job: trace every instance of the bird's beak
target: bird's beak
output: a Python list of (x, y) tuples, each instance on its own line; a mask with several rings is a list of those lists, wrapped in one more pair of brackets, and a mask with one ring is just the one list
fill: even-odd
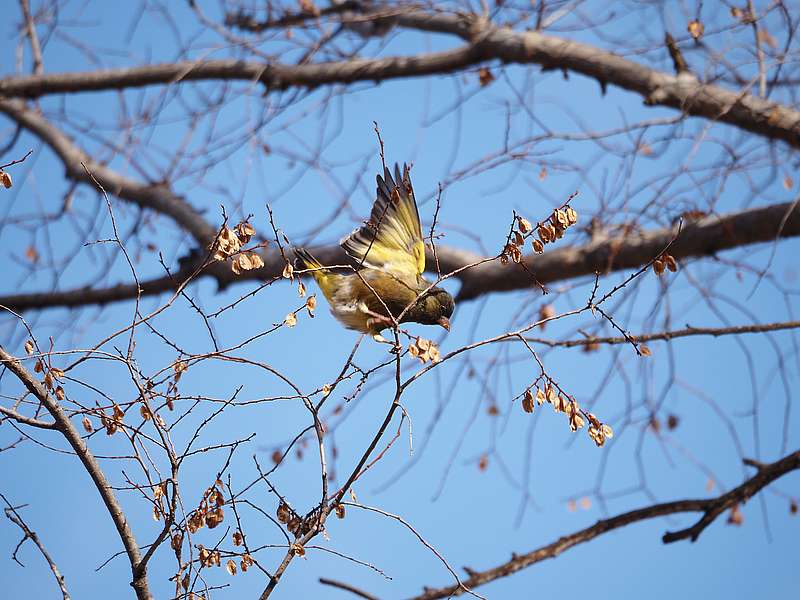
[(450, 331), (450, 322), (448, 318), (443, 316), (436, 320), (438, 324), (448, 331)]

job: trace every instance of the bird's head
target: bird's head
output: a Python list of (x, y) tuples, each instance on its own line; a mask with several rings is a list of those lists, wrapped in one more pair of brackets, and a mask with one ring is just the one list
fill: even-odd
[(449, 317), (453, 314), (455, 304), (452, 295), (442, 288), (434, 287), (424, 296), (419, 300), (419, 310), (414, 320), (420, 323), (430, 325), (438, 324), (449, 331), (450, 327)]

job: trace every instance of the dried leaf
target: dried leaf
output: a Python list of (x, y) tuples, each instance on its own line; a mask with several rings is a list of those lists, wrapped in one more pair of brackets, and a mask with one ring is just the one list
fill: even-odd
[(278, 507), (276, 513), (277, 518), (280, 523), (287, 524), (291, 520), (292, 516), (291, 511), (287, 504), (281, 502)]
[(549, 227), (545, 225), (540, 225), (537, 231), (537, 235), (543, 244), (546, 244), (553, 241), (554, 237), (551, 233), (551, 231)]
[(542, 390), (537, 388), (536, 393), (536, 400), (538, 405), (543, 405), (546, 401), (546, 397), (543, 391)]
[(287, 314), (284, 320), (284, 324), (289, 327), (294, 327), (297, 323), (297, 319), (295, 313), (291, 312)]
[(0, 171), (0, 183), (7, 189), (12, 188), (12, 179), (9, 173), (4, 171)]
[(743, 523), (743, 515), (740, 508), (739, 504), (735, 504), (731, 509), (727, 521), (728, 524), (739, 526)]
[(294, 277), (293, 272), (294, 274), (294, 269), (291, 263), (287, 262), (284, 268), (282, 273), (282, 277), (288, 279), (293, 280)]
[(570, 206), (566, 206), (565, 212), (569, 225), (572, 225), (578, 222), (578, 213)]
[(237, 571), (236, 563), (231, 559), (229, 559), (226, 563), (226, 569), (231, 576), (232, 576), (236, 575)]
[(481, 67), (478, 72), (479, 80), (479, 84), (481, 87), (485, 87), (491, 83), (495, 78), (491, 71), (486, 67)]
[(698, 20), (693, 20), (688, 23), (687, 30), (694, 39), (697, 40), (701, 38), (704, 32), (704, 25)]
[(488, 467), (489, 461), (488, 456), (484, 454), (480, 458), (478, 463), (478, 467), (480, 471), (485, 471)]
[(243, 536), (241, 532), (237, 530), (233, 532), (232, 537), (232, 541), (235, 546), (241, 546), (243, 543)]
[(647, 345), (643, 344), (639, 344), (639, 351), (642, 356), (647, 357), (651, 356), (652, 352)]
[[(540, 307), (538, 315), (538, 321), (545, 321), (554, 317), (555, 317), (556, 313), (555, 308), (550, 304), (545, 304)], [(543, 322), (538, 326), (544, 331), (547, 322)]]
[(33, 340), (27, 340), (25, 343), (24, 347), (27, 354), (29, 355), (33, 354), (34, 350), (34, 345), (32, 341)]
[(337, 518), (342, 519), (344, 519), (346, 514), (345, 506), (341, 504), (337, 504), (335, 511)]
[(534, 396), (530, 389), (526, 389), (522, 402), (522, 407), (525, 413), (533, 413), (535, 404), (534, 401)]
[(522, 234), (526, 234), (532, 231), (532, 226), (530, 222), (526, 219), (522, 217), (518, 216), (517, 218), (519, 229)]
[(91, 422), (87, 416), (84, 416), (82, 420), (82, 425), (84, 429), (87, 433), (91, 433), (95, 430), (94, 429), (92, 425)]
[(173, 369), (177, 380), (183, 372), (188, 369), (188, 362), (177, 360), (173, 366)]
[(224, 521), (224, 512), (222, 508), (218, 508), (213, 511), (208, 513), (206, 516), (206, 524), (209, 529), (213, 529)]
[(245, 221), (239, 223), (236, 227), (235, 231), (237, 236), (242, 244), (247, 244), (255, 233), (255, 229), (249, 222)]

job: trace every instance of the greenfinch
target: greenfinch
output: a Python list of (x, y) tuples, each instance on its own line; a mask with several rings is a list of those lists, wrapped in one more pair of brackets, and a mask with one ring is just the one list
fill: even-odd
[(404, 165), (402, 174), (396, 164), (394, 180), (388, 168), (384, 169), (383, 177), (377, 176), (377, 196), (369, 220), (341, 241), (341, 247), (357, 262), (358, 270), (354, 272), (337, 272), (322, 265), (305, 249), (296, 247), (295, 252), (302, 266), (310, 271), (330, 305), (333, 315), (348, 328), (369, 334), (381, 342), (380, 331), (392, 325), (394, 319), (400, 322), (414, 322), (429, 325), (437, 324), (450, 330), (450, 318), (454, 309), (454, 299), (446, 290), (434, 286), (422, 276), (425, 269), (425, 250), (418, 211), (410, 178), (408, 165)]

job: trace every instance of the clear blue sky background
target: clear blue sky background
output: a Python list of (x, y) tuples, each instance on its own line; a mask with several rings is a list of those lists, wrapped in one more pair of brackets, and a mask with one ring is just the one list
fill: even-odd
[[(490, 567), (613, 514), (657, 501), (708, 496), (709, 468), (717, 482), (712, 494), (737, 485), (746, 474), (740, 455), (771, 461), (797, 447), (798, 410), (784, 411), (797, 387), (798, 357), (790, 332), (738, 340), (695, 338), (651, 345), (653, 357), (642, 362), (627, 346), (588, 355), (575, 351), (543, 352), (549, 372), (619, 432), (613, 444), (598, 450), (584, 434), (573, 440), (563, 418), (544, 409), (529, 417), (512, 401), (538, 373), (520, 348), (491, 348), (474, 353), (472, 379), (455, 360), (413, 385), (403, 400), (414, 422), (414, 455), (410, 459), (407, 430), (382, 462), (354, 487), (359, 501), (405, 517), (456, 569)], [(605, 131), (639, 120), (675, 116), (672, 111), (643, 107), (639, 96), (612, 88), (603, 96), (594, 80), (515, 67), (494, 71), (499, 80), (479, 91), (472, 73), (456, 84), (448, 77), (354, 85), (322, 114), (312, 114), (286, 134), (280, 128), (293, 114), (278, 115), (251, 142), (219, 160), (202, 181), (184, 176), (175, 186), (216, 223), (221, 203), (236, 217), (252, 212), (257, 230), (267, 230), (266, 202), (274, 208), (276, 222), (294, 242), (329, 243), (350, 230), (369, 211), (379, 159), (372, 121), (379, 121), (388, 161), (411, 161), (423, 221), (429, 225), (437, 182), (502, 148), (507, 121), (512, 141), (542, 132), (524, 112), (507, 120), (503, 104), (528, 77), (537, 81), (527, 99), (538, 120), (557, 132), (578, 131), (576, 120)], [(800, 478), (794, 473), (745, 507), (742, 527), (730, 527), (721, 518), (695, 543), (661, 544), (662, 532), (692, 524), (694, 515), (634, 524), (477, 591), (489, 598), (674, 597), (788, 597), (795, 593), (798, 519), (790, 517), (787, 494), (797, 493)], [(531, 150), (541, 156), (495, 169), (447, 187), (440, 217), (443, 243), (483, 252), (466, 231), (493, 253), (502, 245), (513, 208), (537, 220), (577, 188), (582, 224), (599, 211), (601, 197), (613, 205), (615, 223), (631, 217), (660, 190), (647, 182), (674, 172), (678, 163), (693, 169), (720, 159), (720, 145), (678, 139), (662, 154), (659, 138), (677, 135), (669, 128), (653, 128), (644, 138), (657, 152), (622, 162), (594, 143), (546, 142)], [(123, 557), (96, 573), (94, 569), (122, 547), (93, 486), (75, 458), (29, 442), (0, 455), (0, 491), (17, 504), (58, 563), (74, 598), (129, 597), (129, 570)], [(350, 582), (384, 598), (405, 597), (453, 581), (441, 562), (396, 521), (352, 509), (344, 521), (330, 521), (329, 538), (315, 543), (381, 568), (389, 576), (314, 548), (290, 566), (276, 593), (277, 598), (339, 598), (347, 595), (315, 583), (320, 575)], [(653, 309), (660, 283), (649, 273), (614, 316), (631, 331), (700, 325), (742, 324), (790, 319), (797, 303), (766, 280), (752, 293), (756, 276), (705, 261), (668, 278), (670, 302)], [(103, 67), (167, 61), (178, 53), (170, 27), (156, 11), (145, 11), (129, 44), (124, 41), (136, 4), (99, 2), (79, 11), (68, 7), (60, 17), (72, 39), (97, 49)], [(334, 379), (356, 338), (329, 315), (322, 297), (317, 316), (249, 345), (241, 355), (268, 362), (310, 391)], [(22, 257), (29, 243), (41, 249), (43, 260), (71, 258), (57, 285), (67, 288), (92, 281), (106, 252), (59, 224), (43, 229), (2, 228), (2, 293), (52, 287), (49, 273), (29, 273)], [(258, 435), (237, 453), (229, 471), (235, 489), (254, 479), (253, 453), (265, 464), (309, 419), (296, 401), (233, 407), (206, 429), (207, 443)], [(668, 190), (680, 189), (674, 210), (641, 219), (648, 226), (662, 225), (690, 206), (724, 211), (794, 199), (779, 182), (794, 169), (785, 148), (776, 149), (783, 170), (755, 167), (752, 180), (735, 176), (724, 183), (680, 175)], [(531, 321), (545, 301), (536, 291), (499, 295), (458, 306), (452, 333), (440, 339), (443, 352)], [(23, 135), (9, 160), (33, 146), (35, 154), (14, 172), (16, 188), (1, 195), (0, 214), (15, 216), (59, 209), (65, 189), (60, 164), (30, 136)], [(88, 346), (130, 321), (131, 304), (75, 312), (52, 310), (31, 321), (41, 342), (53, 334), (57, 349)], [(337, 473), (346, 473), (387, 411), (392, 387), (375, 382), (333, 422)], [(294, 289), (280, 283), (214, 321), (219, 340), (229, 346), (278, 322), (300, 303)], [(243, 399), (287, 393), (275, 378), (228, 363), (205, 363), (182, 378), (181, 392), (226, 398), (241, 384)], [(53, 580), (30, 543), (19, 553), (25, 569), (8, 559), (20, 536), (9, 521), (0, 520), (0, 577), (7, 599), (55, 597)], [(275, 473), (275, 484), (304, 511), (318, 496), (318, 466), (311, 446), (302, 461), (292, 458)], [(205, 328), (191, 307), (180, 301), (155, 324), (195, 353), (211, 348)], [(186, 464), (182, 486), (187, 509), (197, 501), (226, 457), (211, 451)], [(123, 110), (114, 92), (67, 97), (68, 108), (111, 127)], [(78, 373), (116, 399), (131, 400), (131, 385), (120, 366), (94, 361)], [(183, 138), (186, 123), (169, 121), (182, 107), (168, 96), (156, 133), (138, 143), (164, 150), (162, 166)], [(663, 32), (656, 13), (632, 11), (604, 30), (643, 46), (648, 28), (656, 39)], [(92, 67), (65, 37), (53, 37), (45, 47), (46, 71), (84, 70)], [(144, 374), (171, 364), (176, 353), (143, 330), (137, 338), (137, 359)], [(256, 598), (265, 582), (255, 570), (231, 580), (221, 569), (209, 582), (232, 586), (212, 593), (215, 598)], [(266, 104), (256, 93), (225, 106), (220, 113), (219, 132), (256, 117)], [(796, 288), (797, 241), (779, 244), (770, 271), (786, 288)], [(153, 540), (159, 526), (136, 496), (120, 495), (141, 544)], [(161, 217), (143, 237), (160, 245), (170, 262), (190, 248)], [(586, 302), (590, 281), (557, 284), (547, 301), (563, 312)], [(205, 281), (190, 291), (211, 312), (255, 287), (252, 281), (219, 293)], [(453, 40), (407, 34), (387, 42), (386, 55), (449, 47)], [(174, 559), (166, 548), (151, 565), (151, 585), (158, 598), (170, 597)], [(268, 521), (247, 511), (244, 529), (252, 543), (280, 544), (283, 538)], [(309, 155), (324, 123), (327, 161), (288, 187), (303, 165), (286, 157)], [(647, 428), (643, 401), (681, 419), (678, 428), (659, 437)], [(711, 140), (726, 139), (744, 154), (763, 142), (716, 125), (708, 133)], [(3, 74), (12, 73), (15, 54), (16, 7), (2, 37)], [(344, 193), (324, 173), (329, 168), (348, 186), (358, 182), (349, 209), (326, 223)], [(201, 29), (181, 2), (169, 6), (184, 40)], [(193, 56), (225, 56), (217, 37), (207, 32), (193, 42)], [(599, 324), (590, 318), (557, 323), (542, 334), (555, 337)], [(371, 343), (360, 347), (356, 362), (365, 369), (385, 358), (385, 350)], [(768, 262), (772, 245), (730, 255), (762, 268)], [(120, 438), (92, 437), (97, 455), (125, 452)], [(141, 277), (161, 273), (156, 254), (143, 250), (137, 268)], [(1, 338), (22, 354), (20, 329), (5, 319)], [(693, 12), (665, 11), (663, 22), (680, 33)], [(715, 289), (717, 314), (700, 299), (692, 279)], [(73, 202), (77, 210), (96, 206), (94, 192), (82, 188)], [(277, 548), (258, 553), (266, 569), (274, 568), (285, 550)], [(181, 446), (209, 408), (175, 433)], [(107, 282), (128, 281), (125, 265), (117, 259)], [(669, 69), (664, 51), (635, 58)], [(65, 447), (55, 434), (31, 433), (42, 445)], [(156, 100), (165, 90), (151, 87), (126, 99)], [(488, 360), (511, 361), (482, 383)], [(0, 448), (18, 436), (6, 423), (0, 429)], [(113, 210), (128, 224), (134, 213), (116, 199)], [(221, 528), (201, 533), (200, 541), (210, 547), (222, 533)], [(105, 461), (116, 484), (123, 484), (119, 462)], [(707, 30), (726, 15), (706, 7)], [(271, 513), (276, 503), (262, 489), (255, 497)], [(591, 507), (569, 511), (568, 501), (586, 496)], [(602, 278), (601, 290), (608, 290), (627, 273)], [(778, 349), (783, 352), (787, 389), (777, 371)], [(723, 409), (720, 417), (693, 389), (697, 389)], [(474, 97), (452, 112), (458, 91)], [(329, 405), (331, 410), (353, 386), (343, 385)], [(17, 390), (6, 375), (0, 383), (3, 395)], [(612, 142), (623, 149), (637, 142), (623, 137)], [(490, 464), (482, 473), (476, 463), (486, 453)], [(41, 106), (55, 111), (59, 101), (47, 98)], [(636, 490), (645, 476), (651, 496)], [(274, 149), (267, 157), (257, 149), (262, 142)], [(409, 358), (404, 366), (409, 374), (419, 367)], [(325, 91), (303, 103), (310, 110)], [(310, 239), (308, 233), (322, 222), (326, 227)], [(164, 299), (146, 299), (144, 312)], [(3, 140), (14, 130), (3, 120)], [(494, 402), (501, 415), (486, 416)], [(102, 235), (111, 233), (103, 215)]]

